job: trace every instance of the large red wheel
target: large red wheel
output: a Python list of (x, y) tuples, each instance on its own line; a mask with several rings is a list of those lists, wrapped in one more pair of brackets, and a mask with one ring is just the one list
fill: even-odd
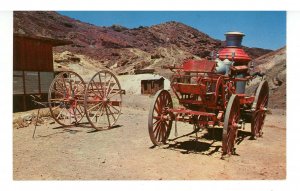
[(223, 131), (222, 144), (223, 155), (230, 155), (234, 153), (234, 147), (237, 134), (238, 130), (238, 124), (240, 117), (240, 105), (238, 96), (233, 94), (230, 98), (226, 109), (224, 123)]
[(87, 85), (85, 93), (84, 101), (86, 116), (91, 125), (97, 130), (101, 130), (111, 128), (115, 124), (121, 113), (122, 93), (121, 87), (119, 82), (115, 74), (108, 70), (102, 70), (95, 74)]
[(251, 133), (253, 137), (258, 137), (262, 136), (262, 130), (265, 118), (268, 105), (269, 93), (269, 89), (268, 82), (264, 80), (265, 81), (262, 81), (258, 87), (255, 95), (255, 99), (252, 106), (252, 112), (253, 110), (251, 125)]
[(153, 144), (157, 146), (164, 144), (165, 144), (169, 136), (171, 130), (172, 124), (172, 120), (170, 114), (166, 111), (170, 108), (173, 108), (173, 105), (170, 93), (165, 90), (161, 90), (156, 93), (156, 94), (150, 109), (149, 111), (148, 122), (148, 129), (150, 138)]
[(83, 80), (77, 73), (73, 72), (61, 72), (55, 77), (50, 86), (48, 96), (49, 108), (52, 116), (55, 121), (61, 125), (66, 126), (74, 125), (79, 123), (84, 116), (85, 115), (83, 105), (82, 107), (84, 93), (85, 89), (85, 85)]

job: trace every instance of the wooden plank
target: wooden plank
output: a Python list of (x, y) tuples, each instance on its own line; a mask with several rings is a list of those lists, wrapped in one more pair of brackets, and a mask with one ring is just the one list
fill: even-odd
[(38, 72), (26, 71), (24, 73), (25, 82), (26, 94), (32, 94), (39, 93), (39, 85), (38, 76)]
[(14, 38), (14, 42), (13, 65), (14, 70), (38, 71), (53, 71), (53, 64), (52, 45), (47, 43), (32, 39), (18, 38)]
[(13, 71), (13, 92), (14, 96), (16, 94), (24, 94), (23, 78), (23, 72), (21, 71)]
[(52, 72), (40, 72), (40, 81), (41, 93), (48, 93), (49, 89), (50, 86), (54, 78), (54, 73)]

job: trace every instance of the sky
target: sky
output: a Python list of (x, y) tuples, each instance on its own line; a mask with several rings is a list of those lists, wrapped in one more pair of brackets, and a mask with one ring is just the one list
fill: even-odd
[(243, 45), (250, 47), (257, 47), (275, 50), (286, 45), (286, 12), (280, 11), (59, 11), (60, 14), (65, 15), (78, 20), (99, 26), (109, 26), (116, 24), (124, 26), (128, 28), (135, 28), (141, 26), (150, 26), (170, 21), (175, 21), (180, 22), (195, 28), (207, 34), (211, 37), (221, 40), (225, 39), (224, 33), (228, 31), (238, 31), (242, 32), (246, 35), (243, 41)]

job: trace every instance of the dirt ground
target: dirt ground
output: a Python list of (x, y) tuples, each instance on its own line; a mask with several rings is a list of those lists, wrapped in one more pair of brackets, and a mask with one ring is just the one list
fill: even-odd
[(91, 128), (83, 127), (62, 128), (57, 124), (49, 124), (49, 121), (37, 128), (34, 140), (32, 137), (34, 125), (25, 128), (13, 129), (13, 180), (137, 180), (188, 180), (251, 179), (286, 179), (286, 117), (285, 110), (277, 109), (267, 116), (264, 128), (264, 136), (255, 140), (250, 140), (249, 132), (251, 131), (247, 125), (245, 130), (240, 131), (236, 147), (236, 154), (224, 160), (220, 159), (221, 155), (221, 129), (210, 130), (199, 133), (200, 139), (196, 140), (195, 134), (184, 135), (192, 131), (192, 125), (178, 123), (178, 136), (185, 135), (185, 136), (174, 138), (174, 125), (170, 137), (170, 143), (162, 147), (153, 147), (149, 137), (147, 128), (148, 110), (151, 99), (147, 95), (124, 100), (123, 113), (118, 120), (116, 128), (104, 131), (95, 131)]

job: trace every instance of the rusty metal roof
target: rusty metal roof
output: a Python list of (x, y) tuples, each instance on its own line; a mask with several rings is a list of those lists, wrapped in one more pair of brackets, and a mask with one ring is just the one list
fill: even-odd
[(73, 42), (69, 40), (59, 39), (55, 39), (47, 37), (41, 36), (28, 35), (26, 34), (14, 33), (14, 39), (15, 37), (19, 38), (23, 38), (37, 40), (45, 42), (50, 44), (54, 46), (61, 46), (66, 45), (73, 44)]

